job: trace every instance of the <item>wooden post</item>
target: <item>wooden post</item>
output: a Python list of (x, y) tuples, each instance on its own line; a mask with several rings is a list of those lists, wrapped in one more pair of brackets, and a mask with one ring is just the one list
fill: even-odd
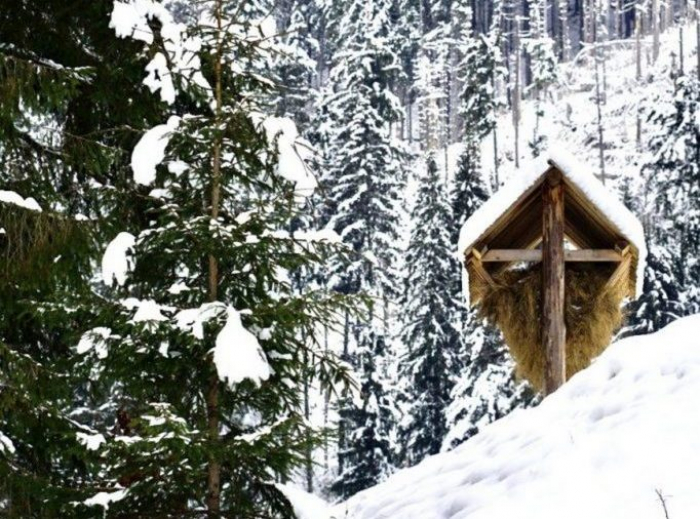
[(566, 381), (566, 367), (564, 305), (565, 294), (564, 211), (564, 186), (559, 172), (553, 172), (548, 175), (547, 180), (543, 185), (543, 223), (542, 264), (543, 279), (542, 302), (542, 343), (546, 355), (545, 378), (545, 392), (550, 395)]

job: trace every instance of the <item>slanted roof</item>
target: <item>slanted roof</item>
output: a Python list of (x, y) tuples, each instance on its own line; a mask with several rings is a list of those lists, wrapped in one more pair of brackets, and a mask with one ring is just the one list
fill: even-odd
[(461, 231), (458, 249), (460, 256), (466, 258), (476, 248), (487, 246), (491, 249), (530, 249), (538, 246), (542, 236), (542, 205), (541, 186), (550, 172), (557, 171), (561, 174), (565, 189), (565, 234), (570, 242), (581, 249), (608, 249), (623, 241), (630, 245), (633, 258), (633, 267), (630, 271), (630, 282), (638, 296), (641, 292), (646, 255), (646, 249), (643, 228), (640, 222), (611, 191), (593, 175), (592, 169), (580, 163), (570, 153), (550, 150), (538, 159), (520, 170), (465, 223)]

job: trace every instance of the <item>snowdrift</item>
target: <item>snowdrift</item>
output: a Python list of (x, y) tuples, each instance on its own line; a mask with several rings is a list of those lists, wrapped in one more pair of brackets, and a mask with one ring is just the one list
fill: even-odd
[[(561, 519), (594, 519), (664, 519), (664, 500), (670, 518), (700, 517), (700, 320), (700, 314), (680, 320), (655, 334), (626, 339), (611, 346), (592, 366), (578, 374), (536, 408), (518, 411), (486, 428), (481, 434), (451, 452), (439, 454), (410, 469), (398, 472), (383, 484), (367, 490), (328, 511), (326, 517), (354, 519)], [(318, 507), (314, 516), (323, 519)]]

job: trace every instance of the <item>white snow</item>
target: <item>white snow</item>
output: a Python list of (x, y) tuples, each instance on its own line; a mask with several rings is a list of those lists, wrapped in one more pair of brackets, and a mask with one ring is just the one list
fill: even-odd
[(142, 185), (150, 185), (155, 181), (156, 175), (156, 167), (162, 162), (165, 157), (165, 152), (170, 140), (170, 136), (179, 126), (180, 118), (176, 116), (171, 116), (166, 124), (157, 125), (144, 133), (132, 152), (131, 165), (134, 175), (135, 182)]
[(105, 251), (102, 261), (102, 274), (104, 283), (111, 286), (115, 280), (119, 286), (123, 286), (126, 281), (128, 272), (134, 267), (134, 261), (130, 252), (133, 248), (136, 241), (135, 236), (127, 232), (121, 232), (110, 242)]
[[(455, 450), (429, 457), (417, 466), (396, 473), (385, 482), (334, 507), (335, 516), (350, 519), (509, 519), (591, 519), (657, 519), (665, 517), (657, 491), (665, 495), (670, 517), (699, 517), (700, 499), (697, 481), (700, 465), (700, 314), (677, 321), (655, 334), (626, 339), (611, 346), (601, 357), (535, 408), (517, 411), (493, 424)], [(316, 515), (320, 519), (330, 515)]]
[[(601, 211), (613, 225), (618, 233), (636, 247), (639, 252), (637, 267), (637, 296), (641, 295), (643, 286), (644, 272), (647, 253), (643, 227), (635, 215), (613, 194), (612, 190), (603, 185), (592, 173), (592, 168), (585, 166), (559, 145), (554, 144), (548, 151), (535, 160), (525, 165), (517, 172), (513, 174), (508, 182), (477, 210), (461, 229), (458, 247), (458, 254), (461, 259), (464, 251), (479, 240), (483, 235), (498, 219), (506, 211), (517, 201), (519, 197), (540, 180), (549, 168), (549, 162), (554, 163), (561, 171), (564, 177), (584, 193)], [(469, 299), (468, 289), (464, 296)]]
[(172, 79), (170, 70), (168, 69), (166, 57), (161, 52), (157, 52), (147, 66), (146, 70), (148, 74), (143, 82), (150, 90), (153, 93), (160, 90), (161, 99), (168, 104), (174, 103), (176, 95), (175, 88)]
[(263, 122), (263, 126), (270, 144), (277, 142), (278, 152), (277, 174), (295, 184), (297, 194), (307, 197), (312, 195), (317, 186), (317, 181), (306, 166), (305, 161), (311, 157), (310, 146), (300, 140), (295, 123), (289, 117), (268, 117)]
[(15, 452), (15, 448), (12, 442), (7, 436), (0, 432), (0, 454), (6, 451), (11, 454)]
[(227, 309), (227, 322), (217, 336), (214, 352), (214, 361), (220, 379), (232, 385), (239, 383), (247, 378), (257, 384), (268, 379), (271, 373), (267, 358), (255, 335), (244, 328), (241, 319), (241, 313), (230, 306)]
[(137, 40), (143, 41), (149, 44), (153, 42), (153, 34), (147, 22), (146, 15), (149, 11), (153, 2), (147, 0), (145, 1), (133, 1), (127, 2), (115, 1), (111, 15), (109, 27), (115, 30), (116, 35), (121, 38), (130, 37)]
[(77, 436), (79, 442), (86, 447), (86, 449), (91, 451), (98, 450), (102, 444), (104, 444), (106, 441), (105, 437), (101, 434), (97, 433), (91, 434), (79, 432)]
[(94, 496), (85, 500), (84, 504), (88, 506), (101, 506), (106, 509), (108, 509), (110, 504), (121, 500), (125, 498), (127, 494), (127, 489), (123, 489), (112, 492), (100, 492)]
[(210, 320), (216, 318), (226, 311), (227, 307), (222, 303), (216, 302), (202, 304), (199, 308), (184, 309), (179, 311), (174, 317), (176, 327), (183, 331), (188, 331), (197, 339), (202, 340), (204, 337), (204, 332), (203, 325)]
[(5, 203), (15, 205), (33, 211), (42, 212), (42, 209), (36, 200), (30, 197), (24, 198), (14, 191), (0, 190), (0, 203)]
[(168, 321), (169, 319), (163, 315), (161, 311), (163, 309), (156, 301), (148, 299), (150, 300), (141, 300), (135, 305), (137, 309), (131, 320), (132, 323), (145, 322), (157, 322)]
[(103, 359), (107, 357), (108, 353), (108, 346), (107, 341), (112, 333), (112, 329), (105, 327), (97, 327), (88, 331), (83, 334), (76, 349), (76, 352), (81, 355), (87, 353), (92, 350), (95, 350), (97, 357)]
[(277, 489), (281, 491), (291, 504), (298, 519), (323, 519), (329, 517), (329, 507), (323, 500), (316, 496), (291, 485), (287, 484), (276, 484)]

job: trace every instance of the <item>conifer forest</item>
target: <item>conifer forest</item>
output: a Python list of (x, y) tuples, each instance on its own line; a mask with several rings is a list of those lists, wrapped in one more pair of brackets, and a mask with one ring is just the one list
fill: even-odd
[(614, 340), (652, 333), (700, 309), (700, 1), (684, 0), (0, 0), (0, 518), (236, 518), (331, 519), (308, 510), (307, 500), (339, 504), (432, 456), (462, 448), (495, 420), (536, 409), (543, 397), (519, 376), (501, 332), (467, 304), (459, 239), (461, 227), (491, 196), (549, 149), (562, 148), (573, 155), (642, 222), (648, 251), (640, 298), (625, 304), (626, 321)]

